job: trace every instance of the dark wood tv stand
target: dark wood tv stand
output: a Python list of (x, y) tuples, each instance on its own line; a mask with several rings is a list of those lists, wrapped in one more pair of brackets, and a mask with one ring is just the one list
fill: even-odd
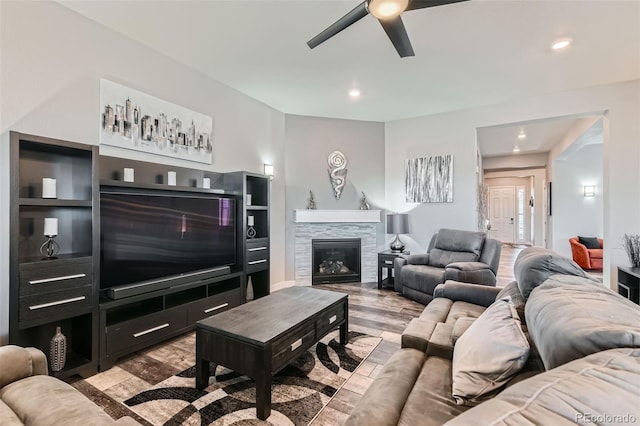
[[(252, 283), (254, 298), (270, 294), (269, 265), (269, 178), (258, 173), (240, 172), (221, 173), (99, 155), (97, 146), (14, 132), (10, 132), (10, 228), (9, 343), (37, 347), (48, 355), (50, 341), (58, 325), (67, 338), (66, 366), (54, 375), (63, 378), (77, 374), (86, 377), (111, 367), (117, 358), (193, 329), (196, 321), (247, 302), (247, 281)], [(237, 199), (236, 264), (228, 274), (185, 283), (116, 300), (105, 298), (100, 291), (100, 186), (201, 193), (224, 194)], [(43, 260), (38, 250), (43, 241), (43, 224), (45, 216), (59, 218), (59, 234), (55, 239), (61, 246), (56, 260)], [(58, 198), (46, 199), (42, 197), (42, 178), (56, 178)], [(135, 182), (123, 182), (123, 168), (135, 168)], [(167, 171), (177, 172), (176, 186), (166, 185)], [(248, 237), (248, 216), (253, 216), (254, 237)], [(203, 177), (210, 180), (211, 188), (202, 188)], [(247, 202), (251, 193), (252, 203)]]
[(225, 311), (243, 303), (243, 292), (245, 276), (241, 271), (193, 283), (186, 284), (116, 300), (103, 299), (100, 304), (100, 356), (99, 367), (101, 372), (110, 368), (118, 358), (188, 331), (193, 330), (197, 321)]

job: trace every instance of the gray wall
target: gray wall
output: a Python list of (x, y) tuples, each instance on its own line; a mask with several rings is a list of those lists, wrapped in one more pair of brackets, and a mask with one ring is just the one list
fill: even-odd
[[(98, 144), (100, 120), (99, 81), (104, 77), (168, 101), (213, 117), (214, 160), (211, 166), (114, 148), (100, 149), (103, 154), (186, 167), (203, 168), (220, 172), (239, 170), (263, 172), (263, 162), (275, 165), (276, 177), (272, 183), (272, 200), (271, 228), (273, 239), (271, 254), (271, 281), (276, 283), (284, 280), (284, 136), (284, 114), (279, 112), (152, 50), (101, 26), (54, 2), (0, 2), (0, 60), (2, 64), (0, 108), (0, 128), (4, 153), (7, 143), (6, 133), (10, 130), (90, 144)], [(0, 272), (0, 345), (6, 337), (8, 271), (6, 256), (2, 256)], [(0, 194), (3, 208), (2, 227), (6, 229), (8, 220), (5, 216), (8, 202), (7, 194), (3, 190)]]
[[(294, 237), (293, 210), (306, 208), (309, 190), (313, 191), (318, 209), (358, 209), (362, 191), (366, 195), (372, 209), (384, 209), (384, 175), (384, 123), (310, 117), (286, 114), (285, 119), (285, 178), (287, 183), (286, 192), (286, 280), (294, 280)], [(335, 200), (328, 174), (327, 156), (336, 149), (345, 155), (348, 161), (347, 181), (340, 199)], [(384, 226), (382, 222), (377, 228), (377, 240), (380, 247), (384, 245)]]
[[(415, 241), (414, 248), (424, 250), (432, 233), (440, 227), (453, 226), (460, 228), (476, 229), (476, 151), (475, 146), (476, 128), (494, 125), (601, 111), (605, 111), (603, 183), (603, 203), (604, 239), (611, 242), (604, 251), (604, 284), (616, 288), (617, 265), (628, 265), (627, 256), (619, 243), (624, 233), (640, 233), (640, 193), (639, 189), (640, 170), (637, 166), (640, 155), (640, 96), (640, 79), (626, 82), (529, 97), (499, 104), (386, 123), (385, 179), (387, 206), (391, 209), (410, 211)], [(454, 154), (454, 204), (409, 204), (404, 201), (404, 159), (430, 155)]]
[[(553, 250), (567, 257), (571, 257), (569, 238), (577, 236), (594, 237), (602, 238), (603, 234), (603, 144), (595, 144), (586, 146), (565, 159), (554, 161), (553, 205)], [(596, 185), (596, 197), (584, 197), (584, 185)], [(615, 242), (607, 241), (604, 243), (615, 244)]]

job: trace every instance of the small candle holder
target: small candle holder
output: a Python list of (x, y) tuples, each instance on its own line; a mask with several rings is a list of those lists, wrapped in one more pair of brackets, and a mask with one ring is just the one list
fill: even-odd
[(40, 249), (40, 253), (44, 256), (43, 260), (57, 259), (56, 255), (59, 251), (59, 247), (58, 243), (56, 243), (54, 239), (57, 235), (47, 235), (47, 241), (41, 245)]
[(255, 238), (257, 233), (254, 227), (254, 216), (248, 216), (247, 219), (247, 237), (251, 239)]
[(58, 234), (58, 218), (44, 218), (44, 230), (43, 234), (48, 239), (40, 247), (40, 253), (44, 256), (43, 260), (53, 259), (57, 259), (56, 254), (58, 253), (60, 246), (53, 240)]

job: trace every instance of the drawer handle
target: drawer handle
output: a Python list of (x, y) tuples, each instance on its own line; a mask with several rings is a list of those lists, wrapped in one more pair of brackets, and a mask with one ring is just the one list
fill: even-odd
[(267, 262), (267, 260), (265, 259), (260, 260), (252, 261), (248, 262), (248, 265), (253, 265)]
[(225, 303), (220, 305), (206, 309), (202, 312), (207, 313), (209, 313), (216, 310), (223, 308), (229, 305), (229, 303)]
[(337, 315), (334, 315), (329, 318), (329, 324), (330, 324), (334, 323), (337, 319)]
[(302, 339), (299, 339), (297, 340), (291, 344), (291, 351), (293, 351), (300, 347), (301, 346), (303, 342)]
[(31, 280), (30, 279), (29, 284), (33, 285), (53, 282), (73, 279), (86, 277), (86, 274), (82, 273), (83, 274), (77, 274), (65, 276), (56, 277), (36, 280)]
[(266, 245), (265, 247), (261, 247), (251, 248), (247, 250), (250, 252), (260, 251), (263, 250), (267, 250), (267, 249)]
[(134, 334), (133, 333), (133, 337), (136, 338), (140, 337), (147, 334), (169, 327), (170, 323), (167, 323), (160, 325)]
[(49, 307), (65, 304), (84, 300), (86, 299), (86, 296), (80, 296), (78, 297), (51, 302), (38, 305), (29, 306), (29, 310), (36, 310)]

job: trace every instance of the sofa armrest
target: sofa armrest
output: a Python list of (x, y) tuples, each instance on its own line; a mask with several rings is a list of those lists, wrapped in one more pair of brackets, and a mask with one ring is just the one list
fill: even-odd
[(460, 282), (449, 280), (443, 284), (439, 284), (435, 289), (433, 294), (434, 298), (440, 297), (444, 297), (454, 301), (462, 301), (475, 304), (481, 306), (487, 307), (491, 305), (501, 290), (500, 288)]
[(0, 347), (0, 364), (3, 368), (0, 368), (0, 389), (13, 382), (35, 375), (48, 375), (47, 359), (43, 352), (35, 348), (25, 348), (14, 345), (7, 345)]
[(445, 269), (445, 280), (451, 280), (461, 282), (479, 284), (487, 286), (495, 286), (497, 281), (496, 277), (490, 266), (482, 262), (456, 262), (447, 265)]
[(449, 268), (458, 270), (463, 271), (478, 271), (490, 269), (489, 265), (485, 263), (481, 262), (455, 262), (447, 265), (446, 268), (449, 269)]

